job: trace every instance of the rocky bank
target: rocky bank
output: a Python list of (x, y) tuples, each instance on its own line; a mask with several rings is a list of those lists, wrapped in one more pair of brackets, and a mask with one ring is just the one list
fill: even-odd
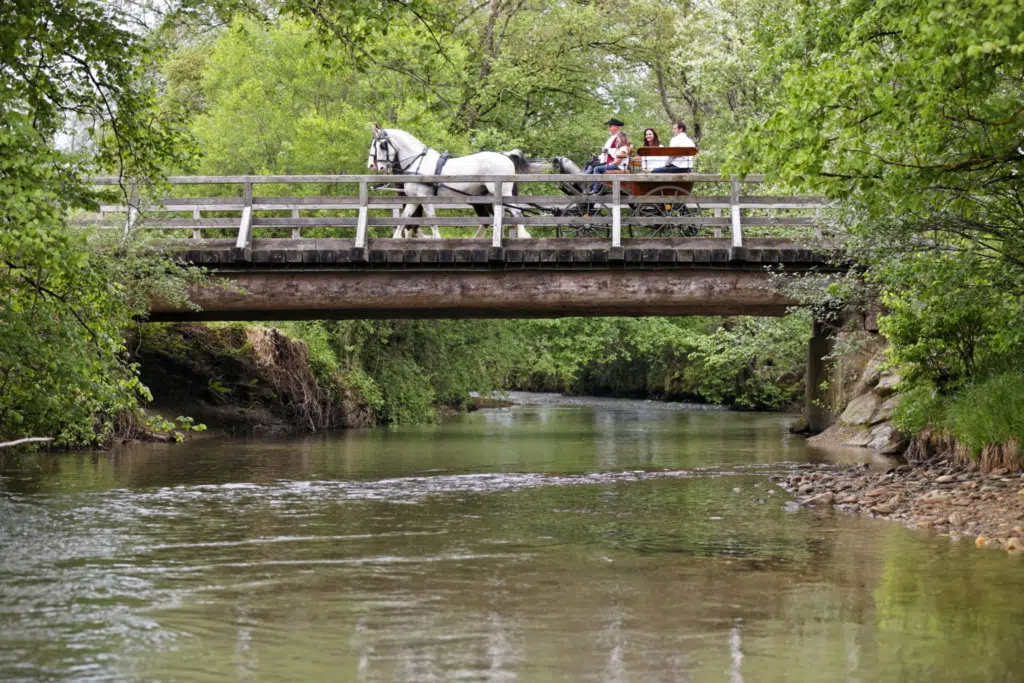
[(808, 439), (808, 444), (814, 446), (841, 446), (869, 448), (883, 455), (898, 455), (908, 447), (908, 442), (890, 422), (894, 411), (901, 401), (901, 395), (896, 391), (901, 377), (896, 373), (882, 370), (884, 347), (877, 347), (864, 365), (856, 370), (845, 396), (845, 407), (833, 425), (823, 432)]
[(808, 438), (808, 445), (862, 447), (893, 458), (891, 468), (883, 472), (862, 465), (842, 470), (831, 468), (798, 472), (780, 481), (779, 486), (797, 498), (786, 505), (797, 507), (832, 507), (842, 512), (895, 520), (913, 528), (929, 529), (957, 540), (968, 536), (980, 547), (997, 547), (1012, 552), (1024, 551), (1024, 480), (1017, 457), (975, 459), (952, 440), (925, 434), (911, 440), (900, 433), (890, 420), (901, 400), (899, 374), (883, 370), (884, 342), (862, 346), (859, 356), (845, 357), (836, 362), (833, 397), (842, 410), (834, 424), (822, 433)]
[(842, 512), (901, 521), (909, 527), (933, 530), (956, 540), (965, 537), (972, 538), (978, 547), (1001, 548), (1011, 552), (1024, 552), (1024, 474), (1010, 472), (1004, 469), (983, 473), (972, 463), (957, 462), (952, 459), (940, 459), (921, 465), (901, 465), (882, 472), (861, 465), (842, 470), (800, 471), (780, 480), (777, 484), (797, 498), (787, 505), (803, 507), (833, 507)]

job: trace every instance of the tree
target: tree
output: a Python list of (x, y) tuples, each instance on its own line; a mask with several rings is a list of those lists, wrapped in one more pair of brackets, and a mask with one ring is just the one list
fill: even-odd
[[(34, 435), (55, 436), (60, 444), (92, 443), (108, 435), (116, 417), (135, 408), (146, 392), (125, 360), (122, 330), (136, 315), (144, 313), (150, 292), (181, 296), (180, 268), (125, 243), (114, 245), (115, 257), (84, 232), (69, 228), (70, 212), (96, 205), (85, 176), (100, 170), (126, 177), (156, 177), (167, 161), (179, 162), (184, 147), (174, 124), (155, 116), (155, 92), (147, 71), (148, 54), (142, 39), (122, 26), (121, 18), (110, 6), (86, 0), (42, 2), (15, 0), (0, 7), (0, 439)], [(83, 145), (71, 145), (73, 133), (85, 138)]]
[(766, 68), (784, 70), (777, 106), (767, 118), (752, 124), (736, 150), (745, 160), (744, 168), (756, 163), (777, 170), (784, 179), (855, 202), (865, 210), (867, 221), (897, 217), (900, 233), (922, 246), (978, 250), (1015, 268), (1024, 267), (1024, 197), (1019, 179), (1024, 166), (1024, 16), (1013, 0), (977, 0), (953, 5), (937, 0), (899, 0), (834, 2), (830, 0), (802, 0), (793, 19), (783, 14), (762, 28), (761, 39), (766, 44), (787, 35)]

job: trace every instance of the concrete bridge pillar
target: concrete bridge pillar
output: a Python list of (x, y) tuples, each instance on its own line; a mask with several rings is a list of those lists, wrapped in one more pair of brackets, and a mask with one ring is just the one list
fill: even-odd
[(824, 359), (834, 349), (834, 339), (829, 336), (823, 324), (819, 320), (814, 320), (812, 328), (812, 335), (809, 341), (806, 379), (805, 402), (808, 430), (813, 433), (819, 433), (831, 425), (834, 419), (828, 398), (830, 392), (821, 390), (821, 385), (828, 375), (828, 370)]

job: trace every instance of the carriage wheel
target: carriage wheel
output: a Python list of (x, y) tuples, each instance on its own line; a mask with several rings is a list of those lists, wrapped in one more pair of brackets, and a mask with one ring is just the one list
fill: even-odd
[[(671, 198), (670, 202), (662, 203), (632, 204), (631, 217), (654, 219), (661, 217), (683, 218), (688, 217), (698, 218), (701, 214), (700, 207), (690, 207), (672, 202), (689, 193), (676, 186), (667, 185), (654, 188), (644, 196), (651, 197), (661, 197)], [(653, 222), (642, 225), (631, 225), (629, 229), (631, 237), (649, 238), (692, 237), (698, 234), (701, 226), (697, 223), (682, 222), (674, 224)]]
[[(585, 217), (610, 217), (610, 212), (603, 205), (590, 200), (581, 200), (556, 210), (552, 215), (570, 218)], [(594, 238), (610, 238), (610, 225), (558, 225), (556, 233), (558, 237)]]

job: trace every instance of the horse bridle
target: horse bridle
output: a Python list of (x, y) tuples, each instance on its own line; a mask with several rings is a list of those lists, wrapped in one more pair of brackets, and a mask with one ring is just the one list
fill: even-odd
[[(403, 167), (403, 160), (400, 159), (398, 149), (391, 145), (387, 133), (382, 131), (374, 136), (373, 153), (373, 158), (374, 166), (379, 168), (380, 164), (378, 156), (378, 144), (380, 144), (381, 150), (386, 159), (389, 172), (394, 175), (400, 175), (405, 174), (406, 168), (410, 167), (414, 161), (421, 160), (427, 154), (429, 147), (425, 146), (423, 151), (417, 155), (410, 157), (407, 165)], [(394, 173), (396, 165), (398, 169), (398, 173)], [(390, 152), (392, 149), (394, 153), (393, 158)]]

